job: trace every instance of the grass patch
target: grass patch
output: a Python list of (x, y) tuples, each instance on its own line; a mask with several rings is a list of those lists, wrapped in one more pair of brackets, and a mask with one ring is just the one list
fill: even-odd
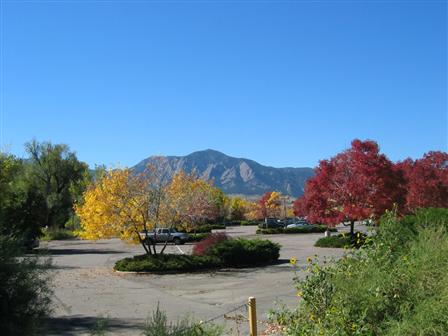
[(337, 229), (333, 228), (327, 228), (327, 226), (323, 225), (308, 225), (306, 226), (294, 228), (271, 228), (265, 229), (261, 228), (257, 229), (256, 233), (259, 234), (289, 234), (310, 233), (322, 233), (326, 231), (327, 229), (331, 232), (337, 232)]
[(192, 321), (191, 319), (185, 318), (175, 323), (169, 323), (165, 312), (159, 309), (159, 305), (146, 322), (145, 327), (142, 335), (145, 336), (217, 336), (224, 335), (224, 331), (221, 326), (210, 324), (207, 325)]

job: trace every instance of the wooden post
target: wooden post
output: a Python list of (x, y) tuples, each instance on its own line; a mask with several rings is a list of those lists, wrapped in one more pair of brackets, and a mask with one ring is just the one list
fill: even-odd
[(248, 302), (249, 325), (250, 335), (251, 336), (257, 336), (257, 325), (256, 306), (256, 301), (255, 297), (249, 297)]

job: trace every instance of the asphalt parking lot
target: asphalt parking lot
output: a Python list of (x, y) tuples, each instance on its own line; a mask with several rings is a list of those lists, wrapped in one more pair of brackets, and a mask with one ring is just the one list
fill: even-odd
[[(307, 257), (317, 255), (321, 260), (325, 257), (340, 257), (345, 251), (338, 249), (324, 249), (313, 247), (314, 242), (324, 234), (297, 234), (260, 236), (255, 234), (255, 227), (229, 227), (226, 232), (232, 236), (261, 237), (270, 239), (282, 245), (279, 263), (267, 267), (184, 274), (152, 275), (118, 274), (112, 269), (115, 262), (120, 259), (142, 253), (142, 247), (135, 245), (128, 245), (117, 239), (95, 241), (68, 240), (42, 243), (41, 248), (46, 250), (53, 260), (54, 284), (55, 288), (53, 317), (49, 320), (48, 335), (89, 335), (89, 331), (99, 318), (107, 318), (108, 335), (139, 335), (145, 320), (158, 304), (167, 313), (169, 320), (174, 321), (187, 315), (204, 321), (230, 310), (246, 302), (248, 297), (253, 296), (257, 299), (258, 318), (262, 320), (266, 318), (266, 314), (278, 301), (291, 307), (296, 305), (298, 300), (293, 284), (293, 277), (298, 276), (303, 277)], [(292, 256), (298, 260), (295, 270), (288, 262)], [(193, 245), (187, 244), (180, 247), (185, 253), (189, 253)], [(169, 253), (181, 253), (175, 246), (171, 245), (167, 248)], [(244, 313), (241, 308), (237, 313)]]

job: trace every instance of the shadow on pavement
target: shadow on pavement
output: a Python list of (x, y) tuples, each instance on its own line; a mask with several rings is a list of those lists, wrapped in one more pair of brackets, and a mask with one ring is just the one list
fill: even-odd
[(117, 332), (121, 333), (125, 332), (131, 335), (140, 335), (144, 326), (144, 322), (140, 320), (125, 320), (117, 318), (106, 318), (77, 315), (72, 316), (62, 317), (53, 317), (49, 318), (45, 321), (44, 334), (50, 336), (63, 335), (68, 336), (93, 333), (99, 326), (103, 326), (105, 332)]

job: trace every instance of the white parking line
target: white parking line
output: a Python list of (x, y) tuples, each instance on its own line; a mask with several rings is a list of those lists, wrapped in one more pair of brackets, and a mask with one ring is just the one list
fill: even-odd
[(175, 245), (177, 249), (178, 249), (181, 254), (185, 254), (185, 252), (177, 245)]

